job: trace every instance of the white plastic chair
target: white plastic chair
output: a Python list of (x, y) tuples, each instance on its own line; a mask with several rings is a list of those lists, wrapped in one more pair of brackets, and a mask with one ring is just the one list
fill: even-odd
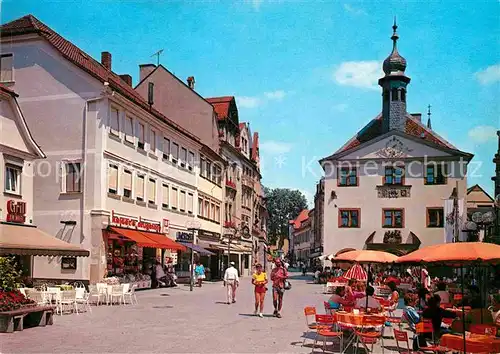
[(106, 301), (106, 305), (110, 304), (109, 303), (109, 298), (108, 285), (105, 283), (97, 283), (96, 286), (97, 286), (97, 290), (99, 294), (98, 305), (99, 303), (100, 297), (104, 297), (104, 298)]
[(90, 295), (86, 290), (87, 289), (79, 287), (75, 289), (75, 296), (76, 306), (78, 309), (78, 304), (83, 304), (86, 310), (87, 311), (92, 312), (89, 301)]
[(122, 284), (122, 298), (123, 304), (126, 304), (125, 299), (125, 294), (129, 292), (130, 288), (130, 284), (128, 283), (124, 283), (126, 284)]
[(118, 304), (121, 304), (123, 297), (123, 285), (112, 285), (111, 288), (111, 292), (109, 295), (111, 305), (113, 305), (114, 301), (114, 299), (118, 299)]
[(127, 296), (130, 300), (130, 304), (134, 305), (134, 300), (136, 305), (138, 302), (136, 296), (135, 291), (137, 288), (137, 284), (133, 284), (130, 288), (125, 294), (124, 292), (124, 303), (126, 304), (125, 298), (126, 300)]
[(77, 314), (78, 314), (78, 309), (76, 301), (76, 291), (74, 290), (70, 290), (68, 291), (62, 291), (60, 297), (61, 315), (63, 311), (64, 313), (64, 307), (70, 306), (69, 307), (74, 309)]

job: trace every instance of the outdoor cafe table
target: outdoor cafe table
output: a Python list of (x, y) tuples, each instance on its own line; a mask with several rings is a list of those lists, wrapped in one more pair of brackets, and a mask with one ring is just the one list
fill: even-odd
[[(355, 314), (350, 312), (338, 311), (337, 310), (336, 315), (338, 324), (343, 331), (348, 329), (353, 331), (351, 335), (348, 340), (348, 342), (344, 349), (343, 353), (345, 353), (350, 346), (354, 344), (356, 337), (353, 330), (360, 329), (363, 327), (363, 320), (365, 316), (380, 316), (385, 318), (386, 317), (381, 315), (375, 314), (367, 314), (363, 313)], [(380, 330), (382, 326), (377, 327), (379, 328), (375, 328), (375, 330)]]
[[(500, 338), (485, 335), (471, 334), (470, 338), (466, 338), (466, 347), (468, 350), (469, 345), (480, 344), (486, 344), (488, 347), (489, 353), (500, 353)], [(459, 335), (446, 334), (441, 337), (440, 346), (449, 349), (449, 350), (464, 351), (464, 347), (463, 336)]]

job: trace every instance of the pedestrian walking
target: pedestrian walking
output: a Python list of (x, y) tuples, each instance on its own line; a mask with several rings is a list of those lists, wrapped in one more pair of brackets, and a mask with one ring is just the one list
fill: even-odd
[(285, 282), (288, 277), (288, 273), (284, 266), (279, 258), (275, 258), (275, 266), (271, 273), (271, 277), (273, 293), (273, 299), (274, 311), (273, 315), (276, 317), (281, 318), (281, 314), (280, 313), (282, 309), (284, 290), (285, 292)]
[(229, 266), (226, 270), (224, 276), (224, 286), (226, 287), (227, 293), (227, 304), (235, 303), (236, 301), (236, 290), (239, 285), (239, 277), (237, 269), (234, 267), (236, 263), (232, 262), (231, 261)]
[(203, 265), (199, 260), (197, 264), (195, 267), (195, 277), (199, 287), (202, 287), (202, 282), (205, 278), (205, 269)]
[(267, 287), (266, 286), (268, 282), (266, 273), (264, 272), (261, 264), (256, 264), (256, 271), (252, 277), (252, 283), (255, 287), (254, 291), (255, 297), (255, 308), (254, 315), (257, 315), (262, 318), (263, 316), (263, 312), (265, 296), (267, 291)]

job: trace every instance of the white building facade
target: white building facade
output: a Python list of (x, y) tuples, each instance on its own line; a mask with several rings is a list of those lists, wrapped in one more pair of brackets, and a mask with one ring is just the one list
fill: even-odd
[(407, 88), (410, 80), (405, 74), (406, 60), (398, 54), (397, 45), (398, 36), (394, 25), (393, 50), (382, 66), (386, 75), (378, 81), (383, 93), (382, 112), (334, 154), (319, 161), (325, 173), (324, 198), (324, 254), (335, 254), (341, 251), (353, 249), (379, 249), (401, 254), (425, 246), (446, 242), (451, 214), (450, 205), (452, 193), (458, 193), (457, 203), (460, 208), (460, 217), (464, 216), (464, 202), (467, 189), (466, 179), (467, 165), (473, 155), (458, 150), (431, 129), (430, 116), (427, 126), (422, 123), (420, 114), (409, 114), (406, 109)]

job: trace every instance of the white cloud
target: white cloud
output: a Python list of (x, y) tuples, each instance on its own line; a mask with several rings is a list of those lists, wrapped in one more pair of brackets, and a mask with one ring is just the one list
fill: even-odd
[(340, 112), (344, 112), (349, 106), (348, 104), (344, 103), (340, 103), (338, 104), (337, 104), (332, 107), (334, 111)]
[(494, 126), (477, 126), (469, 130), (468, 134), (469, 138), (475, 142), (480, 143), (485, 143), (491, 140), (497, 140), (496, 129)]
[(479, 84), (486, 85), (491, 84), (500, 81), (500, 63), (487, 67), (486, 69), (476, 72), (475, 75), (476, 79), (481, 83)]
[(279, 155), (284, 154), (290, 152), (293, 146), (291, 143), (284, 142), (271, 140), (266, 140), (268, 141), (264, 141), (260, 142), (260, 147), (259, 147), (262, 152), (274, 155)]
[(314, 208), (314, 194), (306, 190), (300, 189), (302, 190), (298, 190), (306, 197), (307, 201), (308, 207), (310, 209)]
[(248, 108), (254, 108), (260, 105), (261, 104), (261, 100), (257, 97), (247, 96), (239, 96), (241, 97), (237, 97), (236, 102), (237, 100), (237, 104), (239, 107)]
[(335, 70), (333, 74), (333, 79), (340, 85), (356, 87), (370, 89), (374, 89), (378, 90), (377, 81), (382, 75), (382, 63), (378, 61), (350, 61), (341, 63)]
[(360, 8), (357, 8), (352, 6), (348, 4), (344, 4), (344, 8), (346, 11), (355, 15), (365, 15), (367, 14), (366, 11)]
[(282, 90), (275, 90), (277, 91), (269, 92), (265, 92), (264, 94), (267, 99), (272, 100), (281, 100), (286, 96), (286, 92)]

